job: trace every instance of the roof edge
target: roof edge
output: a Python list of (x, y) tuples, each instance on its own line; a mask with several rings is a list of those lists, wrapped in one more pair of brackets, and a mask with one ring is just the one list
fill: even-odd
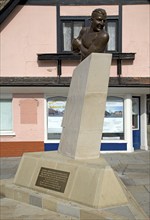
[(0, 24), (3, 22), (14, 9), (21, 1), (22, 0), (11, 0), (9, 1), (8, 2), (1, 10), (0, 13)]

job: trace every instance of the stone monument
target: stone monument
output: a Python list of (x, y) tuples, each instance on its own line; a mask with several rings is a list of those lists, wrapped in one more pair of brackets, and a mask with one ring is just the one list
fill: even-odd
[[(113, 171), (103, 158), (99, 158), (101, 136), (102, 132), (104, 115), (109, 76), (109, 72), (111, 61), (111, 54), (99, 54), (93, 53), (79, 64), (77, 68), (75, 69), (69, 91), (63, 123), (63, 129), (58, 152), (40, 153), (28, 153), (23, 156), (15, 178), (14, 183), (18, 185), (28, 187), (35, 190), (76, 202), (96, 208), (127, 203), (127, 199), (122, 188)], [(108, 190), (111, 189), (111, 184), (113, 184), (113, 190)]]
[(102, 133), (104, 116), (105, 110), (105, 106), (107, 95), (109, 76), (110, 67), (111, 63), (111, 54), (93, 53), (90, 55), (78, 65), (73, 74), (68, 96), (66, 106), (65, 112), (62, 125), (63, 129), (60, 142), (59, 148), (59, 152), (65, 155), (75, 159), (88, 159), (99, 158), (101, 137)]
[[(99, 149), (101, 138), (102, 133), (104, 116), (106, 99), (107, 95), (109, 76), (110, 67), (111, 63), (111, 54), (102, 54), (105, 49), (109, 39), (109, 35), (104, 29), (105, 24), (107, 16), (105, 9), (98, 8), (93, 11), (91, 17), (91, 23), (90, 27), (82, 28), (77, 38), (73, 39), (72, 46), (73, 52), (81, 54), (81, 58), (82, 62), (75, 70), (73, 75), (69, 92), (67, 100), (67, 103), (62, 125), (63, 129), (60, 143), (59, 148), (59, 152), (67, 156), (69, 156), (75, 159), (90, 159), (99, 157)], [(92, 53), (96, 53), (90, 56), (88, 56)], [(82, 61), (87, 57), (86, 61)]]
[[(121, 207), (120, 206), (128, 208), (132, 213), (142, 219), (145, 217), (143, 213), (135, 202), (128, 193), (125, 187), (112, 169), (108, 164), (100, 153), (100, 146), (103, 124), (108, 85), (111, 60), (111, 54), (97, 53), (95, 52), (103, 52), (109, 38), (107, 33), (103, 29), (106, 17), (105, 10), (99, 9), (92, 12), (92, 21), (91, 28), (82, 30), (78, 38), (73, 40), (73, 46), (74, 50), (81, 53), (81, 58), (82, 62), (78, 65), (74, 71), (70, 87), (64, 116), (62, 125), (63, 129), (58, 152), (47, 152), (25, 153), (22, 157), (20, 164), (12, 184), (3, 186), (6, 196), (12, 197), (17, 200), (59, 212), (85, 219), (112, 219), (116, 219), (113, 214), (104, 217), (100, 211), (103, 208)], [(118, 219), (126, 219), (121, 216)], [(100, 47), (98, 46), (100, 41)]]

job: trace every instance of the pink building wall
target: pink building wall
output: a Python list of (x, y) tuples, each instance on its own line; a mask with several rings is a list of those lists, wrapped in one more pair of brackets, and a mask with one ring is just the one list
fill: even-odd
[(150, 65), (150, 60), (149, 62), (150, 54), (150, 10), (149, 5), (127, 5), (123, 6), (123, 13), (122, 34), (122, 48), (123, 52), (135, 52), (135, 59), (132, 66), (132, 64), (127, 65), (123, 65), (122, 70), (122, 75), (127, 77), (131, 76), (136, 77), (149, 77), (150, 75), (149, 69)]
[(37, 62), (37, 53), (56, 53), (56, 7), (50, 6), (18, 6), (5, 21), (2, 25), (1, 38), (1, 76), (46, 76), (50, 76), (56, 75), (56, 63), (55, 66), (52, 62), (52, 66), (47, 62), (41, 64)]
[(13, 107), (12, 105), (13, 113), (13, 129), (14, 135), (6, 136), (1, 136), (1, 141), (9, 142), (26, 141), (24, 142), (33, 141), (44, 141), (44, 96), (41, 94), (14, 94), (13, 97)]
[[(57, 76), (57, 69), (56, 62), (47, 61), (37, 62), (37, 53), (56, 53), (57, 51), (56, 10), (56, 6), (18, 6), (11, 14), (2, 25), (1, 38), (1, 76), (48, 76)], [(149, 22), (149, 9), (148, 5), (128, 5), (123, 6), (122, 43), (123, 52), (136, 52), (134, 63), (125, 61), (122, 69), (122, 76), (145, 76), (149, 76), (149, 59)], [(92, 10), (100, 6), (60, 6), (60, 16), (84, 16), (91, 14)], [(74, 69), (77, 64), (77, 62), (68, 63), (64, 60), (62, 70), (62, 76), (71, 76)], [(104, 6), (102, 8), (106, 9), (108, 15), (118, 15), (118, 6)], [(117, 76), (117, 70), (115, 62), (112, 63), (110, 76)]]
[(91, 13), (94, 9), (98, 8), (102, 8), (106, 10), (108, 15), (118, 15), (118, 6), (108, 6), (102, 5), (104, 6), (97, 5), (93, 5), (95, 6), (61, 6), (60, 9), (60, 15), (63, 16), (87, 16), (91, 15)]

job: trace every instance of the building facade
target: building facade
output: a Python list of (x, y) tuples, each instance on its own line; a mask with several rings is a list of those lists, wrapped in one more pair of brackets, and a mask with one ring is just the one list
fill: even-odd
[(149, 21), (150, 9), (148, 0), (109, 0), (105, 1), (101, 0), (75, 1), (47, 0), (43, 1), (37, 0), (11, 0), (2, 5), (0, 14), (1, 30), (1, 66), (0, 86), (1, 94), (0, 98), (1, 118), (0, 134), (1, 144), (1, 156), (20, 156), (25, 152), (57, 150), (59, 143), (61, 132), (61, 124), (70, 83), (73, 71), (80, 61), (79, 55), (71, 53), (71, 40), (76, 37), (83, 26), (88, 26), (90, 21), (89, 18), (92, 11), (96, 8), (104, 8), (108, 16), (106, 28), (109, 33), (110, 37), (106, 52), (113, 54), (104, 122), (103, 129), (102, 142), (100, 148), (104, 152), (132, 152), (138, 149), (148, 150), (148, 135), (149, 93), (150, 78), (149, 65), (149, 40), (150, 26)]

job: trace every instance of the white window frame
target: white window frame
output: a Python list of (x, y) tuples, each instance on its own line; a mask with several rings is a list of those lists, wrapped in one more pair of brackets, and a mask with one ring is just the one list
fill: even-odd
[(15, 136), (15, 132), (13, 130), (13, 99), (12, 94), (0, 94), (0, 99), (3, 100), (1, 99), (5, 100), (9, 99), (10, 100), (11, 98), (12, 102), (12, 129), (11, 130), (7, 130), (1, 131), (0, 129), (0, 136)]

